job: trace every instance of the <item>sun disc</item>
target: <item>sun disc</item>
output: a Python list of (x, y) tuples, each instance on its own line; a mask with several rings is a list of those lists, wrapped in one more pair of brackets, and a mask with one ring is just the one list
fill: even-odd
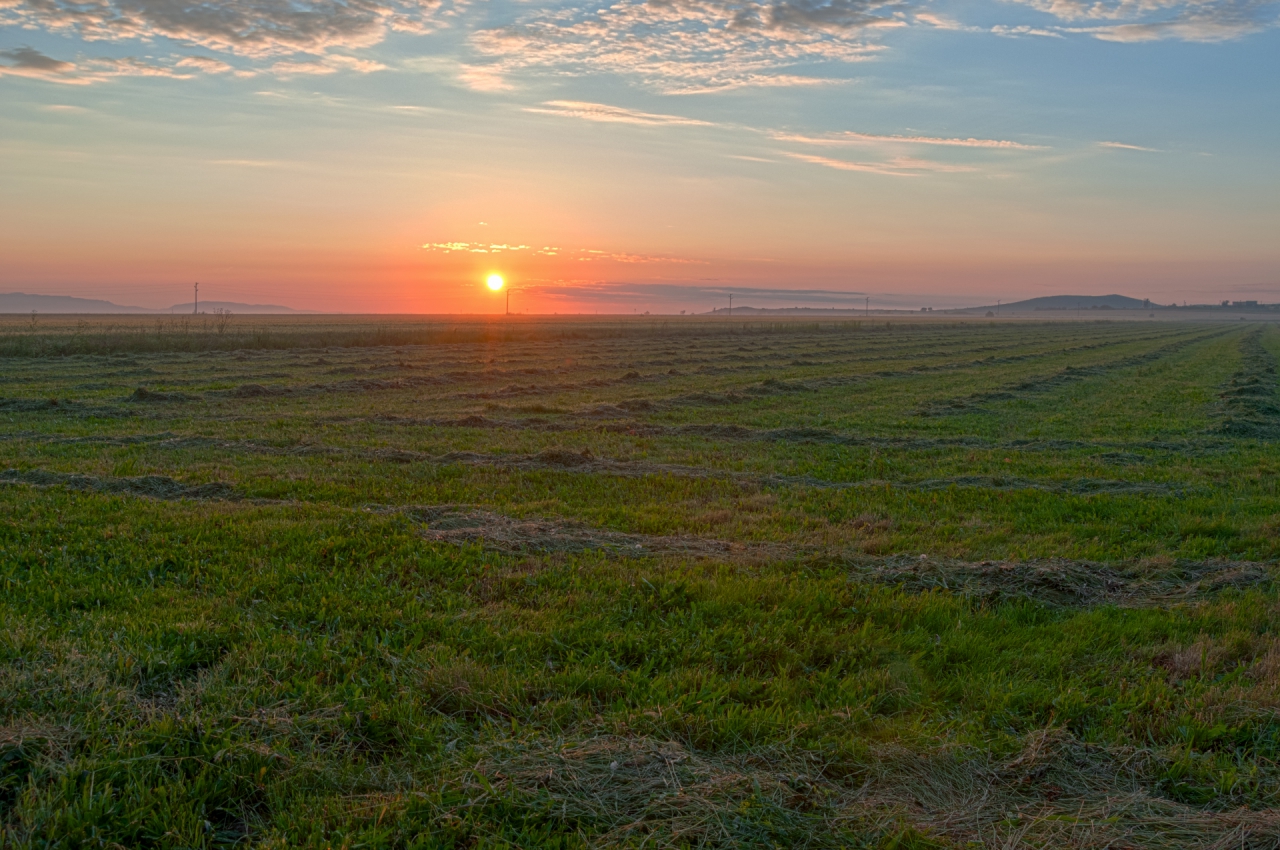
[(487, 285), (491, 290), (496, 291), (500, 290), (504, 285), (504, 280), (502, 276), (497, 274), (491, 274), (487, 279)]

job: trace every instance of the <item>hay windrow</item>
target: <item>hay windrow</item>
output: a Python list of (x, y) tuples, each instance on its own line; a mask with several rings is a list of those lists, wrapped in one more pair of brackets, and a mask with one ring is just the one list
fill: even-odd
[(835, 766), (817, 752), (780, 748), (741, 753), (702, 753), (679, 741), (611, 735), (556, 741), (514, 741), (481, 752), (474, 778), (460, 783), (473, 807), (500, 801), (555, 813), (564, 822), (581, 824), (594, 834), (593, 846), (742, 847), (762, 842), (789, 847), (842, 847), (877, 836), (886, 841), (909, 830), (955, 847), (1162, 848), (1274, 848), (1280, 841), (1280, 811), (1195, 807), (1165, 797), (1160, 786), (1176, 753), (1088, 744), (1062, 729), (1050, 728), (1025, 735), (1019, 750), (1003, 758), (957, 746), (918, 753), (894, 747), (875, 747), (860, 764)]
[(1240, 367), (1220, 393), (1222, 421), (1216, 429), (1218, 433), (1238, 437), (1269, 439), (1280, 439), (1280, 407), (1277, 403), (1276, 393), (1277, 387), (1275, 357), (1261, 343), (1261, 328), (1244, 336), (1239, 345), (1241, 360)]
[(145, 497), (162, 500), (240, 500), (243, 495), (228, 484), (217, 482), (194, 485), (185, 484), (167, 476), (152, 475), (133, 477), (114, 477), (61, 473), (38, 470), (23, 471), (11, 469), (0, 472), (0, 484), (22, 484), (39, 487), (63, 487), (71, 490)]
[(918, 592), (944, 591), (991, 603), (1027, 600), (1054, 607), (1090, 607), (1107, 604), (1127, 608), (1163, 607), (1181, 604), (1229, 591), (1262, 590), (1274, 587), (1275, 573), (1271, 564), (1222, 560), (1155, 565), (1143, 562), (1111, 564), (1055, 558), (1040, 560), (966, 562), (953, 559), (906, 555), (877, 559), (854, 557), (844, 560), (851, 580), (890, 584)]
[(399, 511), (424, 525), (423, 535), (428, 539), (458, 545), (477, 544), (492, 550), (512, 555), (536, 553), (544, 554), (598, 552), (627, 557), (684, 556), (724, 560), (761, 561), (782, 559), (793, 555), (794, 549), (784, 544), (729, 541), (690, 535), (662, 536), (624, 533), (596, 528), (580, 523), (542, 518), (520, 519), (470, 506), (443, 505), (381, 509)]
[(1147, 352), (1089, 366), (1069, 366), (1049, 375), (1036, 377), (1010, 384), (1004, 387), (949, 399), (929, 402), (916, 411), (919, 416), (933, 417), (973, 413), (991, 413), (981, 406), (991, 402), (1010, 401), (1049, 393), (1074, 383), (1104, 376), (1112, 372), (1149, 364), (1178, 353), (1190, 346), (1226, 334), (1228, 330), (1218, 330), (1189, 338), (1181, 339)]
[(1030, 601), (1052, 607), (1081, 608), (1108, 605), (1127, 608), (1165, 607), (1210, 597), (1227, 591), (1264, 590), (1274, 585), (1274, 572), (1267, 564), (1221, 560), (1154, 565), (1147, 563), (1110, 564), (1066, 559), (967, 562), (958, 559), (913, 555), (874, 557), (847, 553), (843, 548), (725, 540), (692, 535), (646, 535), (595, 528), (582, 523), (542, 518), (516, 518), (465, 504), (407, 507), (373, 506), (377, 512), (401, 512), (422, 525), (425, 539), (459, 545), (475, 545), (508, 555), (549, 554), (594, 552), (624, 558), (675, 557), (744, 564), (789, 561), (809, 567), (841, 567), (852, 581), (891, 585), (915, 592), (944, 591), (987, 603)]
[(144, 387), (138, 387), (132, 394), (125, 399), (127, 401), (143, 403), (157, 403), (188, 402), (198, 400), (198, 396), (180, 392), (169, 392), (150, 390)]
[(118, 407), (92, 404), (71, 399), (53, 397), (49, 398), (18, 398), (0, 399), (0, 413), (54, 413), (78, 417), (123, 417), (133, 415), (131, 411)]
[(1193, 489), (1173, 482), (1086, 478), (1059, 480), (1038, 480), (1009, 475), (965, 475), (909, 481), (892, 481), (875, 478), (845, 481), (825, 480), (809, 475), (760, 474), (708, 467), (637, 460), (623, 460), (597, 456), (589, 448), (575, 449), (551, 447), (534, 454), (499, 454), (469, 451), (455, 451), (437, 455), (397, 448), (357, 449), (308, 443), (282, 446), (245, 440), (229, 440), (200, 436), (175, 436), (168, 433), (151, 437), (119, 438), (44, 438), (48, 442), (120, 445), (143, 444), (156, 449), (171, 451), (212, 450), (259, 455), (328, 457), (401, 464), (464, 465), (528, 472), (564, 472), (632, 478), (663, 476), (698, 480), (719, 479), (757, 487), (795, 487), (836, 490), (856, 488), (886, 488), (907, 491), (929, 492), (953, 489), (981, 489), (999, 492), (1033, 491), (1077, 496), (1116, 495), (1179, 497), (1188, 495)]

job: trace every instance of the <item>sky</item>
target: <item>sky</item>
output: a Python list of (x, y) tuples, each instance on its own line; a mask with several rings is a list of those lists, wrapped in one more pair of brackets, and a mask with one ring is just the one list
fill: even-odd
[[(588, 313), (696, 312), (728, 305), (792, 306), (954, 307), (1056, 294), (1123, 294), (1170, 303), (1247, 299), (1280, 302), (1280, 2), (1269, 0), (620, 0), (609, 5), (578, 0), (0, 0), (0, 290), (91, 297), (151, 308), (189, 302), (195, 280), (202, 298), (345, 312), (503, 312)], [(505, 276), (508, 291), (494, 293), (483, 284), (492, 272)]]

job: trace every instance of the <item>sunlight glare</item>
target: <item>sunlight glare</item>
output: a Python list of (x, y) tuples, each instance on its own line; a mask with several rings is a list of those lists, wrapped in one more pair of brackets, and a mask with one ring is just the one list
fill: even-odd
[(496, 291), (500, 290), (504, 285), (504, 280), (502, 276), (496, 273), (488, 276), (487, 281), (487, 285), (491, 290)]

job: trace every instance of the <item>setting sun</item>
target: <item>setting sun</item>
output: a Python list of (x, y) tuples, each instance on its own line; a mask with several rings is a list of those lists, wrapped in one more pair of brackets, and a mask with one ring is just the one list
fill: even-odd
[(488, 276), (487, 281), (487, 285), (491, 290), (496, 291), (500, 290), (504, 285), (504, 278), (500, 275), (495, 273)]

